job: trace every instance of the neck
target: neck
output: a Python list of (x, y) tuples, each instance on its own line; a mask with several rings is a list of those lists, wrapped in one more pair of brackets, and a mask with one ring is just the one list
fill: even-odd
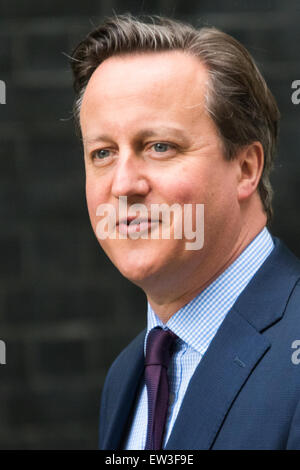
[(215, 249), (213, 255), (211, 253), (206, 259), (201, 258), (197, 266), (193, 271), (188, 273), (183, 269), (181, 275), (176, 274), (173, 278), (168, 277), (168, 284), (164, 287), (160, 282), (160, 291), (149, 289), (146, 293), (147, 299), (156, 315), (165, 323), (181, 308), (198, 295), (228, 268), (239, 256), (255, 237), (259, 234), (266, 224), (266, 218), (264, 214), (260, 217), (256, 217), (255, 223), (244, 224), (223, 258), (220, 257), (220, 253), (225, 253), (224, 246), (219, 250)]

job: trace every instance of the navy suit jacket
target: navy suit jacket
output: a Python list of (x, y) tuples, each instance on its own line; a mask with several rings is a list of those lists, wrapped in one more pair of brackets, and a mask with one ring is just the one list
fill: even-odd
[[(280, 240), (274, 237), (274, 249), (237, 300), (225, 318), (191, 379), (168, 442), (165, 449), (181, 450), (214, 449), (300, 449), (300, 367), (292, 357), (297, 358), (297, 351), (291, 347), (295, 340), (300, 340), (300, 262), (285, 246)], [(143, 375), (143, 350), (145, 329), (122, 352), (113, 363), (107, 375), (102, 394), (100, 414), (99, 449), (115, 450), (122, 449), (122, 444), (135, 401), (139, 383)]]

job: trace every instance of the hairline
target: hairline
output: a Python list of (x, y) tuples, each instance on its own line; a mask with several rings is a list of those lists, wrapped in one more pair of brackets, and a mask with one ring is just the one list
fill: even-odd
[[(117, 53), (113, 53), (108, 57), (103, 60), (92, 72), (87, 82), (81, 89), (76, 100), (73, 108), (73, 112), (77, 126), (81, 134), (80, 118), (80, 114), (84, 95), (90, 81), (93, 75), (104, 62), (112, 58), (120, 58), (124, 56), (135, 56), (147, 54), (159, 54), (173, 52), (181, 52), (181, 53), (195, 58), (204, 66), (207, 73), (208, 78), (204, 83), (205, 87), (204, 94), (204, 108), (209, 117), (213, 118), (213, 113), (209, 106), (209, 101), (211, 98), (211, 92), (214, 91), (212, 73), (210, 69), (203, 59), (197, 54), (193, 53), (193, 51), (186, 49), (177, 47), (173, 49), (157, 49), (159, 50), (152, 49), (142, 50), (126, 51), (122, 51)], [(219, 136), (221, 139), (223, 145), (223, 140), (219, 130), (218, 126), (215, 126)]]

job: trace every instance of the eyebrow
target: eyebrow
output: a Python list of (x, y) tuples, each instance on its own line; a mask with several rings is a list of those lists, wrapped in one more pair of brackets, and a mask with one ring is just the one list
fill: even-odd
[[(190, 141), (184, 130), (174, 127), (161, 126), (157, 128), (151, 128), (143, 129), (139, 131), (135, 134), (135, 140), (142, 139), (159, 136), (163, 133), (168, 133), (172, 134), (178, 138), (184, 143), (186, 144)], [(81, 138), (84, 144), (94, 144), (102, 141), (106, 141), (106, 142), (114, 140), (109, 134), (100, 134), (94, 137)]]

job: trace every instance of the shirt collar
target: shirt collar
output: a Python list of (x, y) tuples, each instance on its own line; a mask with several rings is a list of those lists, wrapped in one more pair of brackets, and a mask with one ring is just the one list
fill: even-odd
[(180, 309), (164, 324), (155, 313), (148, 301), (147, 322), (147, 331), (144, 345), (146, 346), (147, 337), (150, 330), (155, 327), (169, 328), (186, 344), (203, 355), (207, 349), (217, 330), (240, 294), (271, 252), (274, 246), (273, 239), (265, 226), (262, 230), (243, 251), (235, 261), (216, 279), (199, 294), (195, 297), (187, 304)]

